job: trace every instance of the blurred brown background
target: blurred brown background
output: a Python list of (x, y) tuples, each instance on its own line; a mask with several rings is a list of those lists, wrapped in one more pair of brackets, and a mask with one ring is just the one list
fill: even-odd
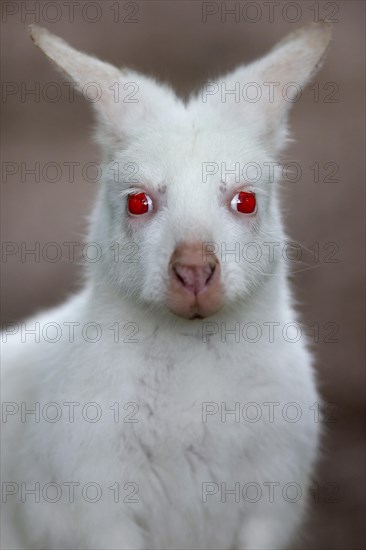
[[(285, 160), (297, 162), (303, 171), (299, 182), (284, 185), (286, 223), (291, 238), (304, 246), (303, 263), (295, 266), (293, 281), (305, 324), (319, 330), (314, 346), (320, 383), (325, 400), (333, 405), (326, 431), (324, 454), (318, 473), (319, 495), (312, 500), (312, 515), (303, 548), (320, 549), (360, 549), (366, 547), (363, 524), (365, 486), (364, 445), (364, 255), (364, 60), (365, 3), (361, 1), (313, 2), (237, 2), (151, 1), (136, 2), (77, 2), (72, 15), (67, 4), (51, 2), (2, 2), (2, 192), (2, 240), (11, 246), (12, 255), (3, 257), (1, 295), (3, 322), (17, 321), (46, 306), (58, 303), (79, 286), (81, 267), (65, 258), (53, 263), (41, 254), (38, 262), (32, 257), (21, 258), (21, 246), (31, 249), (46, 243), (82, 242), (86, 222), (98, 185), (90, 181), (94, 176), (93, 169), (84, 177), (81, 169), (88, 163), (98, 160), (98, 153), (90, 138), (91, 110), (86, 101), (78, 97), (69, 102), (65, 80), (27, 37), (27, 25), (37, 22), (69, 41), (73, 46), (120, 66), (126, 65), (171, 82), (180, 93), (186, 94), (201, 82), (262, 55), (287, 33), (307, 22), (327, 18), (333, 21), (334, 37), (330, 52), (313, 88), (308, 89), (292, 111), (291, 124), (296, 140), (287, 151)], [(51, 81), (64, 91), (58, 100), (52, 102), (56, 88), (47, 87)], [(39, 179), (26, 171), (39, 162)], [(70, 181), (68, 165), (75, 161), (75, 179)], [(319, 163), (319, 178), (314, 177), (314, 163)], [(319, 244), (319, 257), (314, 256), (314, 242)], [(58, 163), (59, 173), (51, 166), (49, 162)], [(236, 16), (226, 12), (236, 8)], [(25, 92), (36, 89), (36, 95)]]

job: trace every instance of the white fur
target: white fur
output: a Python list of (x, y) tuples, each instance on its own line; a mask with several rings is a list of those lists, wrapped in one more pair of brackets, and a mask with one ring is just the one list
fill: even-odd
[[(89, 240), (99, 243), (103, 250), (103, 260), (90, 265), (84, 290), (63, 305), (26, 321), (26, 327), (56, 323), (65, 328), (58, 343), (22, 341), (18, 331), (3, 347), (3, 401), (28, 404), (56, 402), (62, 406), (63, 416), (57, 423), (21, 421), (19, 415), (9, 416), (3, 427), (4, 439), (3, 482), (47, 483), (98, 482), (104, 493), (96, 504), (84, 501), (77, 490), (74, 504), (63, 497), (56, 504), (30, 497), (22, 504), (19, 494), (9, 497), (3, 507), (3, 548), (96, 549), (235, 549), (281, 549), (289, 546), (303, 519), (312, 468), (317, 455), (319, 425), (309, 408), (319, 400), (315, 387), (310, 355), (303, 338), (295, 343), (286, 342), (281, 334), (271, 342), (263, 336), (258, 343), (223, 341), (216, 335), (203, 342), (202, 327), (207, 321), (232, 328), (235, 324), (277, 322), (282, 326), (296, 319), (288, 286), (286, 268), (279, 255), (272, 263), (264, 253), (261, 262), (221, 262), (226, 306), (211, 319), (189, 321), (172, 315), (166, 306), (167, 263), (178, 242), (194, 240), (219, 243), (254, 242), (265, 251), (264, 243), (285, 241), (275, 184), (263, 178), (249, 187), (257, 193), (258, 213), (253, 217), (237, 216), (221, 203), (221, 174), (202, 182), (202, 162), (223, 162), (227, 165), (274, 161), (285, 144), (288, 102), (221, 102), (218, 94), (203, 102), (199, 93), (184, 104), (172, 91), (137, 73), (117, 69), (74, 50), (44, 29), (33, 27), (33, 40), (80, 86), (90, 81), (98, 82), (104, 91), (102, 100), (94, 105), (98, 118), (98, 139), (102, 146), (104, 179), (92, 218)], [(224, 79), (229, 90), (236, 82), (297, 82), (303, 87), (319, 63), (329, 41), (329, 28), (321, 23), (297, 31), (260, 61), (239, 69)], [(122, 168), (129, 162), (138, 164), (138, 182), (155, 192), (160, 206), (150, 220), (126, 218), (127, 169), (115, 183), (110, 165), (118, 161)], [(226, 483), (228, 490), (236, 483), (258, 483), (265, 490), (257, 503), (220, 501), (220, 493), (202, 500), (202, 483)], [(264, 410), (259, 422), (221, 420), (219, 413), (202, 422), (202, 403), (225, 403), (228, 409), (254, 401)], [(276, 491), (274, 503), (268, 500), (263, 483), (298, 483), (304, 493), (297, 503), (289, 503)], [(135, 81), (139, 86), (138, 103), (113, 103), (107, 87), (118, 80), (122, 84)], [(274, 422), (269, 422), (264, 403), (280, 403), (278, 410), (293, 401), (303, 410), (301, 420), (292, 424), (277, 411)], [(137, 483), (139, 503), (113, 502), (112, 484)], [(114, 262), (110, 245), (136, 242), (138, 262)], [(112, 404), (121, 403), (121, 417), (132, 411), (122, 409), (124, 403), (138, 403), (137, 423), (113, 422)], [(90, 402), (98, 403), (104, 414), (99, 422), (91, 423), (81, 419), (80, 408)], [(84, 341), (80, 328), (92, 321), (102, 326), (102, 337), (96, 344)], [(114, 342), (113, 324), (137, 326), (136, 343), (124, 341), (133, 328), (122, 328), (120, 342)], [(73, 423), (68, 422), (64, 402), (79, 402)], [(80, 322), (70, 343), (65, 322)], [(227, 188), (234, 185), (233, 176), (224, 177)], [(132, 491), (122, 489), (122, 498)]]

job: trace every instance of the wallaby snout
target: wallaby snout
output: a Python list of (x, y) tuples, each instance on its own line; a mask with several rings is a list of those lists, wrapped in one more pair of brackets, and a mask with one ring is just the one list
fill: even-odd
[(168, 305), (173, 312), (182, 317), (192, 319), (205, 317), (217, 312), (222, 307), (224, 298), (221, 280), (221, 272), (219, 260), (214, 254), (203, 254), (203, 243), (196, 242), (194, 243), (183, 243), (176, 248), (171, 257), (168, 268), (169, 277), (168, 296)]

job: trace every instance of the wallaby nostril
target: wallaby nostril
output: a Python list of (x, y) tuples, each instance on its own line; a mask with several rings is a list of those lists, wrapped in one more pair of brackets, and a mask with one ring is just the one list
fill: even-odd
[(212, 262), (201, 265), (185, 265), (178, 262), (172, 265), (172, 270), (177, 281), (190, 292), (196, 294), (206, 289), (213, 277), (216, 267), (216, 263)]
[(177, 267), (176, 266), (172, 266), (172, 269), (177, 279), (181, 282), (183, 286), (185, 286), (185, 282), (183, 277), (179, 274), (179, 271)]
[(214, 274), (216, 267), (216, 263), (213, 262), (208, 264), (210, 268), (210, 272), (208, 276), (206, 282), (206, 286), (210, 282)]

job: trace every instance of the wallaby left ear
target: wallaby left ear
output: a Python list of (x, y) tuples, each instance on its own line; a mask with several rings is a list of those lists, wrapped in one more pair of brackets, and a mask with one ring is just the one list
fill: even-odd
[(313, 75), (320, 67), (331, 40), (332, 34), (331, 24), (324, 22), (313, 23), (300, 28), (288, 35), (274, 46), (267, 56), (258, 62), (257, 70), (261, 71), (266, 78), (272, 79), (276, 78), (282, 83), (294, 81), (301, 86), (306, 85)]
[(267, 109), (267, 129), (272, 135), (272, 143), (278, 152), (283, 148), (287, 140), (287, 116), (290, 108), (295, 100), (300, 97), (305, 87), (319, 69), (322, 63), (331, 40), (332, 33), (330, 24), (324, 22), (305, 26), (292, 33), (279, 42), (265, 58), (259, 61), (257, 69), (259, 81), (279, 82), (279, 93), (275, 94), (273, 102)]
[[(227, 79), (231, 85), (236, 82), (249, 86), (249, 82), (257, 87), (261, 94), (257, 102), (248, 103), (248, 109), (244, 109), (245, 117), (249, 124), (256, 125), (260, 134), (269, 140), (270, 146), (278, 151), (285, 145), (287, 134), (286, 122), (289, 109), (300, 97), (305, 86), (320, 67), (331, 40), (331, 25), (325, 22), (307, 25), (293, 32), (282, 40), (264, 57), (244, 67), (240, 67), (232, 73), (228, 75)], [(240, 105), (236, 105), (235, 109), (240, 109)]]

